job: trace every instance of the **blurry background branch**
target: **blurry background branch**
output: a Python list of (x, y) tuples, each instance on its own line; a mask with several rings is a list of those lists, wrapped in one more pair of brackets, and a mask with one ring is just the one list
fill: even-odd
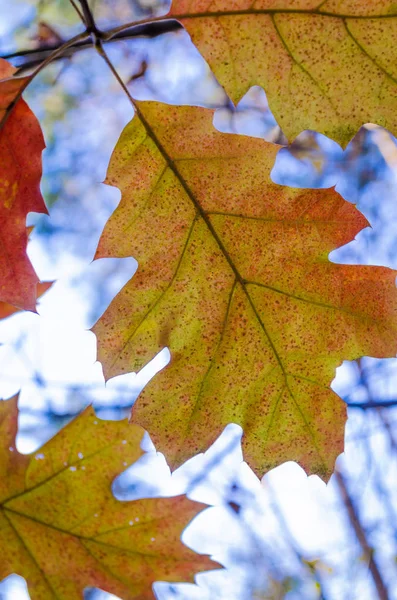
[(351, 524), (362, 549), (365, 561), (368, 562), (368, 566), (374, 581), (379, 599), (380, 600), (390, 600), (386, 587), (372, 549), (367, 541), (367, 537), (354, 504), (347, 487), (344, 476), (342, 474), (338, 469), (335, 469), (335, 477), (338, 484), (345, 507)]
[(388, 408), (397, 407), (397, 400), (384, 400), (380, 399), (378, 400), (374, 400), (362, 402), (347, 402), (348, 408), (365, 410), (367, 409)]
[[(141, 37), (150, 39), (166, 33), (174, 32), (183, 29), (182, 25), (177, 21), (173, 19), (164, 20), (133, 25), (124, 30), (115, 32), (114, 30), (104, 31), (97, 30), (97, 35), (100, 40), (105, 43), (114, 42), (120, 40), (133, 39)], [(46, 60), (50, 54), (62, 46), (62, 43), (56, 43), (35, 49), (25, 49), (2, 55), (0, 58), (8, 60), (15, 59), (14, 63), (20, 73), (27, 71)], [(62, 55), (57, 56), (55, 60), (59, 60), (61, 58), (70, 57), (81, 50), (92, 47), (92, 39), (86, 39), (75, 43), (62, 53)]]

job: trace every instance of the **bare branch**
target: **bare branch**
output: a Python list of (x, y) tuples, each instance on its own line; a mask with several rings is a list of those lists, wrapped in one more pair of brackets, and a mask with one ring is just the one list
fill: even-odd
[(94, 17), (90, 8), (87, 0), (78, 0), (82, 10), (83, 16), (82, 14), (82, 19), (86, 26), (87, 33), (94, 34), (94, 37), (99, 32), (96, 25)]
[[(183, 28), (179, 22), (171, 19), (150, 23), (146, 23), (136, 24), (118, 33), (114, 34), (112, 30), (108, 32), (99, 32), (99, 37), (106, 43), (115, 42), (121, 40), (127, 40), (141, 37), (148, 38), (153, 38), (163, 34), (177, 31)], [(42, 62), (53, 52), (60, 48), (60, 44), (37, 49), (25, 49), (3, 55), (0, 57), (7, 60), (14, 59), (23, 59), (16, 64), (19, 73), (30, 70)], [(77, 52), (92, 47), (92, 39), (88, 37), (87, 31), (86, 33), (87, 39), (80, 41), (69, 46), (66, 52), (63, 52), (62, 56), (58, 56), (55, 60), (71, 56)]]
[(364, 554), (365, 559), (368, 561), (368, 566), (378, 593), (379, 600), (389, 600), (389, 595), (373, 553), (372, 549), (369, 545), (366, 535), (361, 523), (352, 499), (350, 496), (344, 477), (338, 469), (335, 469), (335, 475), (344, 504), (349, 517), (350, 522), (353, 528)]
[(397, 406), (397, 400), (370, 400), (365, 402), (351, 402), (353, 403), (346, 402), (348, 408), (359, 409), (364, 410), (368, 409), (389, 408)]
[(99, 54), (104, 60), (117, 81), (127, 96), (135, 111), (138, 111), (134, 100), (127, 87), (127, 86), (120, 76), (113, 64), (109, 58), (103, 47), (102, 41), (98, 38), (95, 45), (96, 49)]
[[(66, 42), (62, 44), (49, 54), (45, 60), (28, 76), (21, 78), (21, 83), (12, 100), (6, 109), (3, 117), (0, 122), (0, 129), (3, 127), (13, 109), (27, 87), (36, 76), (47, 66), (54, 60), (59, 57), (63, 56), (64, 53), (69, 47), (82, 40), (87, 36), (87, 32), (83, 32)], [(18, 77), (9, 78), (10, 81), (18, 82)]]
[(70, 0), (71, 3), (76, 12), (81, 20), (83, 21), (84, 18), (83, 15), (74, 0)]

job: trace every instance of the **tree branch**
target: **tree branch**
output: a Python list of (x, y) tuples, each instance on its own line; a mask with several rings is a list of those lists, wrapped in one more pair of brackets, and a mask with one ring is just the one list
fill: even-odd
[(364, 410), (369, 409), (386, 408), (397, 407), (397, 400), (380, 400), (378, 401), (374, 400), (370, 400), (365, 402), (356, 402), (348, 403), (350, 402), (345, 402), (348, 408), (359, 409)]
[(92, 13), (87, 0), (78, 0), (82, 10), (82, 19), (85, 25), (86, 25), (86, 29), (87, 33), (91, 34), (95, 37), (100, 33), (96, 25), (95, 20)]
[(81, 20), (85, 19), (79, 8), (74, 0), (70, 0), (70, 2)]
[(344, 477), (338, 469), (335, 469), (335, 476), (351, 524), (362, 549), (365, 558), (368, 562), (368, 566), (370, 571), (378, 594), (379, 600), (389, 600), (389, 596), (371, 547), (369, 546), (366, 535), (361, 523), (352, 499), (347, 488)]
[[(11, 101), (6, 108), (3, 116), (0, 121), (0, 129), (3, 127), (16, 104), (21, 97), (24, 91), (34, 78), (49, 64), (54, 60), (62, 56), (69, 47), (83, 40), (88, 33), (83, 32), (66, 42), (60, 45), (50, 53), (48, 55), (30, 75), (18, 80), (18, 77), (10, 78), (8, 80), (20, 84), (16, 89)], [(7, 79), (3, 80), (7, 81)]]
[[(104, 43), (115, 42), (124, 39), (124, 40), (133, 39), (140, 37), (153, 38), (163, 34), (177, 31), (184, 28), (179, 22), (173, 19), (169, 19), (155, 22), (141, 23), (133, 25), (121, 31), (114, 33), (113, 29), (106, 32), (99, 32), (99, 37)], [(38, 65), (45, 60), (53, 52), (62, 47), (61, 43), (40, 49), (24, 49), (0, 56), (6, 60), (15, 59), (23, 59), (27, 58), (27, 60), (17, 61), (16, 66), (19, 73), (30, 69)], [(55, 60), (66, 57), (69, 57), (79, 51), (92, 47), (92, 40), (88, 38), (72, 44), (59, 56)]]

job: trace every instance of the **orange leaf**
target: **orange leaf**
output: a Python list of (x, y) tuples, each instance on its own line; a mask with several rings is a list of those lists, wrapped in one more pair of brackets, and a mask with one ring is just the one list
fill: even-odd
[(13, 103), (17, 97), (26, 79), (10, 77), (15, 69), (5, 61), (0, 58), (0, 122), (0, 301), (22, 309), (35, 311), (37, 294), (36, 289), (38, 279), (26, 254), (27, 240), (26, 217), (29, 212), (48, 213), (39, 188), (42, 171), (41, 154), (45, 146), (39, 122), (23, 100), (18, 100), (14, 108)]
[(105, 228), (96, 257), (133, 256), (140, 262), (137, 273), (116, 298), (94, 328), (99, 344), (99, 356), (107, 377), (139, 369), (167, 343), (172, 354), (171, 364), (153, 378), (133, 407), (132, 419), (146, 428), (173, 467), (206, 449), (230, 421), (244, 428), (243, 446), (246, 459), (259, 475), (286, 460), (297, 460), (308, 472), (330, 477), (336, 456), (342, 451), (346, 406), (329, 387), (341, 360), (367, 355), (378, 357), (395, 356), (397, 345), (397, 298), (394, 271), (387, 268), (333, 264), (327, 260), (328, 252), (350, 241), (367, 223), (362, 215), (333, 190), (304, 190), (275, 185), (269, 176), (279, 147), (259, 139), (219, 133), (213, 127), (211, 110), (140, 103), (141, 119), (137, 115), (122, 133), (111, 160), (106, 183), (120, 187), (123, 199)]
[(17, 398), (0, 403), (1, 458), (0, 463), (0, 543), (2, 550), (0, 565), (0, 580), (14, 572), (26, 578), (32, 600), (76, 600), (82, 598), (84, 587), (97, 587), (128, 600), (149, 600), (154, 598), (150, 585), (156, 580), (175, 581), (192, 581), (195, 571), (218, 568), (207, 556), (197, 555), (180, 542), (181, 531), (204, 506), (182, 497), (138, 500), (129, 502), (116, 500), (111, 491), (111, 483), (116, 476), (139, 458), (142, 453), (140, 445), (144, 431), (138, 426), (130, 425), (125, 421), (101, 421), (90, 406), (37, 452), (28, 456), (19, 454), (14, 447), (17, 424)]
[(170, 15), (181, 21), (220, 82), (234, 101), (238, 100), (254, 85), (260, 85), (265, 89), (271, 109), (283, 132), (291, 140), (304, 130), (309, 129), (323, 133), (345, 146), (360, 127), (367, 122), (378, 123), (397, 135), (397, 3), (387, 0), (276, 0), (173, 0)]

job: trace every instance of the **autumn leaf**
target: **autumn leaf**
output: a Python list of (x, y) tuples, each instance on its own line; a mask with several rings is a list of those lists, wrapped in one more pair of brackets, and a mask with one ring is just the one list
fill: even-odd
[(234, 101), (239, 100), (251, 86), (260, 85), (265, 89), (271, 109), (283, 132), (291, 141), (303, 130), (310, 129), (325, 134), (345, 146), (360, 126), (368, 122), (377, 123), (397, 135), (397, 3), (389, 0), (216, 0), (174, 0), (169, 15), (180, 20), (218, 79)]
[[(12, 305), (4, 302), (0, 302), (0, 320), (8, 317), (15, 313), (21, 310)], [(41, 282), (37, 284), (37, 298), (39, 298), (52, 286), (54, 282)]]
[(245, 458), (258, 475), (288, 459), (298, 461), (308, 472), (330, 477), (337, 454), (342, 451), (346, 406), (329, 387), (342, 360), (367, 355), (378, 357), (395, 355), (397, 344), (397, 296), (395, 288), (395, 272), (386, 268), (332, 264), (327, 258), (330, 251), (350, 241), (367, 223), (364, 217), (335, 191), (294, 189), (274, 184), (269, 176), (279, 147), (259, 139), (218, 133), (212, 125), (212, 112), (207, 109), (139, 103), (140, 114), (124, 129), (111, 160), (106, 182), (122, 189), (122, 201), (105, 228), (96, 257), (135, 257), (140, 265), (136, 274), (115, 299), (94, 328), (99, 344), (99, 357), (107, 377), (139, 369), (166, 344), (171, 350), (171, 364), (153, 378), (134, 405), (132, 419), (146, 428), (173, 468), (197, 453), (205, 450), (231, 421), (244, 428), (243, 446)]
[(41, 158), (44, 142), (40, 126), (36, 118), (24, 101), (20, 99), (13, 105), (27, 78), (11, 78), (15, 69), (4, 60), (0, 58), (0, 301), (27, 310), (35, 310), (38, 278), (28, 258), (26, 251), (28, 236), (26, 225), (26, 217), (29, 212), (47, 213), (40, 189), (40, 182), (42, 171)]
[(28, 456), (19, 454), (14, 446), (17, 424), (17, 398), (0, 403), (1, 456), (0, 461), (0, 542), (2, 550), (0, 565), (0, 580), (14, 572), (26, 578), (32, 600), (71, 600), (83, 598), (83, 588), (93, 586), (120, 596), (125, 600), (148, 600), (154, 598), (150, 585), (156, 580), (175, 581), (192, 581), (194, 572), (215, 568), (219, 566), (206, 556), (197, 555), (180, 542), (180, 533), (189, 522), (204, 506), (182, 497), (137, 500), (129, 502), (116, 500), (110, 489), (114, 478), (138, 459), (141, 454), (140, 444), (144, 430), (125, 421), (103, 421), (96, 417), (92, 408), (87, 409), (63, 429), (37, 452)]

